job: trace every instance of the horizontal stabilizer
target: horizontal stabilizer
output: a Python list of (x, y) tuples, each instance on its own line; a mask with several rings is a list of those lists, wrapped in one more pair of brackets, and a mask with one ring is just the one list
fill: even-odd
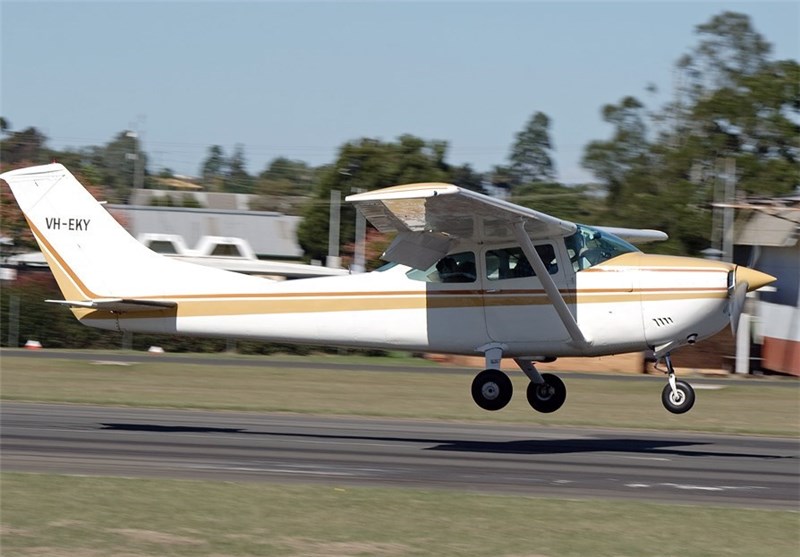
[(66, 305), (70, 307), (92, 309), (120, 313), (148, 311), (169, 309), (177, 306), (177, 302), (172, 301), (129, 299), (118, 298), (116, 299), (100, 299), (79, 301), (63, 300), (46, 300), (46, 302)]

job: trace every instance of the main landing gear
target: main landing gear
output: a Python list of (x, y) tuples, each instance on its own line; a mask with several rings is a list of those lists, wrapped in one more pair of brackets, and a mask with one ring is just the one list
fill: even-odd
[[(478, 406), (486, 410), (493, 411), (502, 409), (511, 401), (514, 386), (508, 376), (499, 369), (502, 353), (502, 348), (491, 347), (485, 350), (487, 369), (479, 373), (473, 381), (471, 390), (473, 399)], [(539, 373), (531, 359), (515, 358), (517, 364), (530, 380), (527, 389), (527, 400), (531, 407), (538, 412), (549, 413), (557, 411), (565, 403), (567, 391), (565, 384), (558, 376), (548, 373)], [(681, 380), (677, 380), (669, 353), (665, 353), (664, 359), (667, 367), (668, 384), (662, 390), (662, 403), (667, 410), (674, 414), (682, 414), (689, 411), (695, 403), (695, 393), (690, 384)]]
[[(566, 399), (566, 386), (560, 378), (550, 373), (540, 374), (531, 360), (515, 359), (515, 361), (531, 381), (527, 389), (527, 400), (534, 410), (544, 413), (554, 412), (562, 406)], [(505, 373), (495, 368), (489, 368), (479, 373), (473, 381), (471, 390), (474, 401), (480, 407), (486, 410), (495, 411), (504, 408), (509, 402), (513, 393), (513, 387), (510, 379)], [(500, 354), (490, 353), (497, 349), (491, 349), (486, 352), (487, 368), (490, 364), (499, 366)]]
[(681, 414), (689, 411), (695, 403), (695, 394), (693, 389), (690, 384), (684, 381), (676, 379), (669, 352), (664, 357), (667, 368), (668, 383), (664, 388), (662, 392), (662, 403), (667, 410), (674, 414)]

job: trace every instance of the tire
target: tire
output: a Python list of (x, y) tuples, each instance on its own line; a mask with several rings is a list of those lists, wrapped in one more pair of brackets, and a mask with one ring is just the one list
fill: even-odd
[(676, 383), (677, 397), (673, 396), (672, 390), (669, 384), (665, 385), (662, 394), (662, 403), (667, 410), (674, 414), (682, 414), (689, 411), (693, 406), (695, 402), (695, 394), (693, 388), (687, 382), (678, 380)]
[(529, 383), (527, 390), (527, 398), (530, 405), (534, 410), (543, 413), (551, 413), (557, 411), (564, 403), (566, 399), (566, 387), (562, 380), (557, 376), (549, 373), (545, 373), (541, 375), (545, 382), (544, 384)]
[(504, 408), (510, 402), (513, 392), (513, 387), (511, 381), (507, 375), (501, 371), (488, 369), (481, 372), (474, 379), (472, 385), (472, 395), (473, 399), (478, 406), (485, 410), (494, 411)]

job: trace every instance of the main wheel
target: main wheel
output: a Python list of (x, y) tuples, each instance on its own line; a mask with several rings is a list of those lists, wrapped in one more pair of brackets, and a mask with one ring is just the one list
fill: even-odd
[(695, 400), (695, 394), (691, 385), (686, 382), (678, 380), (676, 383), (676, 389), (677, 393), (674, 394), (669, 384), (665, 385), (662, 394), (662, 403), (667, 410), (674, 414), (681, 414), (690, 410), (694, 404)]
[(493, 411), (499, 410), (506, 406), (512, 397), (513, 389), (511, 381), (507, 375), (499, 370), (488, 369), (481, 372), (474, 379), (472, 385), (472, 396), (476, 404), (480, 407), (486, 410)]
[(544, 413), (550, 413), (559, 409), (564, 403), (566, 399), (566, 386), (558, 376), (543, 372), (542, 377), (545, 381), (543, 384), (529, 383), (527, 390), (527, 398), (529, 403), (534, 410)]

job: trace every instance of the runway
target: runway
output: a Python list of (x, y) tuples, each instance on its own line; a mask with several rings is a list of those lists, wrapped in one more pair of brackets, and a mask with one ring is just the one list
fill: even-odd
[(573, 498), (604, 497), (706, 504), (741, 505), (765, 508), (799, 509), (800, 493), (800, 447), (797, 440), (780, 438), (700, 435), (679, 433), (554, 428), (538, 429), (516, 426), (271, 414), (145, 409), (4, 402), (1, 407), (0, 463), (2, 470), (70, 474), (209, 479), (234, 481), (317, 482), (333, 485), (409, 486)]

